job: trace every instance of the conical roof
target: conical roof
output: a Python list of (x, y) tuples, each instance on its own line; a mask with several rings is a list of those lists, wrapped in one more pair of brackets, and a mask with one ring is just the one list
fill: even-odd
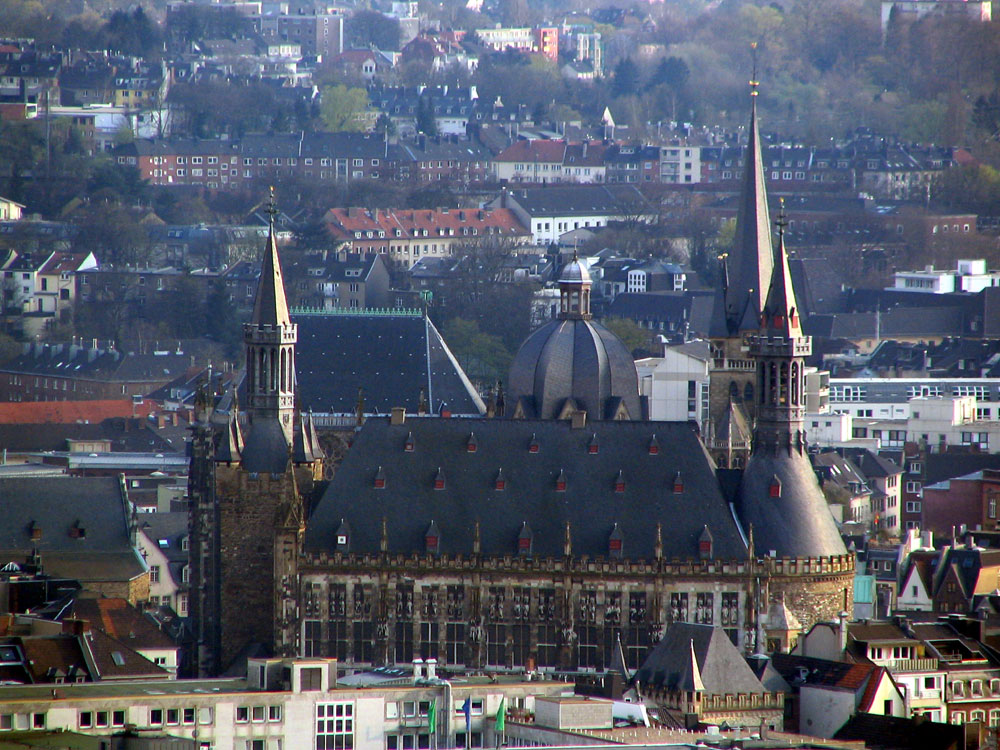
[(801, 320), (793, 288), (784, 241), (784, 225), (783, 216), (778, 220), (779, 232), (779, 240), (775, 260), (775, 266), (767, 296), (760, 319), (760, 330), (762, 335), (787, 339), (802, 337)]
[(284, 288), (274, 229), (272, 220), (269, 230), (267, 245), (255, 300), (251, 323), (260, 326), (287, 326), (291, 324)]
[(727, 322), (732, 332), (757, 329), (759, 311), (763, 308), (770, 284), (773, 265), (772, 238), (756, 104), (757, 91), (755, 82), (752, 94), (749, 136), (743, 171), (743, 181), (738, 209), (734, 251), (727, 262), (728, 283), (726, 289), (725, 310)]

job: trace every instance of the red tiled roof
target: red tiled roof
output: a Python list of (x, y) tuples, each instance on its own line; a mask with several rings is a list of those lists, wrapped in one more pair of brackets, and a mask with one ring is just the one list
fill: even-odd
[(567, 145), (565, 141), (543, 140), (522, 140), (514, 143), (499, 154), (494, 160), (500, 162), (525, 162), (563, 163)]
[(176, 644), (137, 609), (122, 598), (78, 599), (74, 603), (74, 616), (91, 622), (94, 627), (104, 631), (107, 635), (124, 643), (135, 649), (148, 648), (175, 648)]
[(885, 669), (881, 667), (875, 667), (870, 676), (866, 688), (859, 705), (858, 710), (862, 712), (869, 712), (871, 708), (878, 690), (883, 674), (885, 674)]
[(95, 400), (87, 401), (12, 402), (0, 404), (0, 424), (64, 424), (87, 423), (95, 424), (109, 418), (122, 417), (145, 417), (156, 411), (156, 403), (148, 400), (134, 406), (130, 400)]
[(39, 272), (46, 274), (59, 273), (69, 271), (76, 271), (90, 254), (86, 253), (68, 253), (56, 252), (45, 264)]
[[(324, 220), (330, 232), (339, 239), (355, 239), (354, 232), (385, 231), (385, 238), (397, 237), (396, 230), (400, 231), (399, 238), (422, 237), (464, 237), (463, 229), (476, 230), (475, 237), (495, 233), (501, 235), (526, 235), (527, 231), (510, 209), (445, 209), (423, 210), (386, 210), (370, 212), (359, 208), (334, 208), (327, 211)], [(452, 233), (439, 233), (438, 229), (445, 230), (451, 229)], [(360, 239), (370, 239), (363, 235)], [(418, 229), (422, 234), (416, 235)]]

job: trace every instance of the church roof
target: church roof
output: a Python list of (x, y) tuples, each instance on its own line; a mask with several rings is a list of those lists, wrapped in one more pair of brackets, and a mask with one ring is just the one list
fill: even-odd
[(779, 238), (775, 266), (772, 272), (766, 300), (761, 310), (760, 329), (761, 333), (768, 336), (781, 338), (802, 337), (801, 314), (797, 304), (792, 282), (784, 240), (783, 219), (779, 217)]
[[(633, 422), (592, 422), (583, 429), (573, 429), (568, 421), (540, 420), (412, 418), (394, 426), (385, 418), (367, 420), (308, 523), (304, 548), (309, 552), (332, 551), (343, 518), (354, 532), (349, 548), (356, 553), (379, 552), (383, 518), (387, 518), (388, 552), (406, 554), (425, 553), (425, 532), (432, 520), (439, 526), (442, 554), (472, 554), (475, 525), (479, 521), (483, 556), (515, 556), (518, 552), (518, 537), (527, 522), (532, 534), (533, 556), (561, 558), (566, 523), (570, 523), (573, 555), (608, 556), (610, 537), (617, 523), (622, 536), (621, 554), (628, 559), (653, 559), (658, 521), (670, 531), (662, 535), (663, 558), (698, 559), (698, 539), (707, 524), (711, 531), (715, 558), (745, 559), (746, 549), (730, 508), (719, 489), (713, 466), (695, 432), (685, 423)], [(384, 471), (384, 486), (376, 487), (375, 476)], [(502, 468), (503, 484), (498, 488), (497, 476)], [(658, 450), (649, 449), (655, 433)], [(681, 488), (674, 492), (679, 473)], [(597, 452), (590, 447), (596, 437)]]
[(242, 452), (242, 467), (246, 472), (277, 474), (284, 473), (288, 465), (289, 457), (289, 446), (285, 435), (277, 418), (263, 417), (252, 424)]
[(720, 442), (733, 444), (750, 441), (752, 434), (742, 406), (735, 403), (730, 399), (726, 409), (716, 428), (715, 439)]
[(298, 341), (296, 347), (296, 390), (302, 409), (324, 413), (350, 414), (356, 411), (359, 388), (363, 389), (365, 413), (388, 414), (393, 407), (402, 406), (415, 414), (422, 390), (430, 411), (436, 412), (443, 402), (453, 414), (478, 415), (485, 413), (485, 405), (431, 320), (422, 316), (403, 313), (384, 315), (361, 310), (351, 314), (295, 313), (294, 320), (298, 327)]

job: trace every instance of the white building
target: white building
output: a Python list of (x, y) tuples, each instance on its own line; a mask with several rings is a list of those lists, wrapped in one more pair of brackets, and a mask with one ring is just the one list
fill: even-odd
[(681, 146), (672, 145), (661, 148), (660, 173), (660, 179), (662, 183), (685, 184), (701, 183), (701, 168), (700, 147), (685, 145)]
[(709, 396), (709, 373), (711, 362), (711, 354), (707, 342), (698, 340), (679, 345), (665, 348), (663, 356), (638, 360), (636, 366), (639, 376), (641, 394), (647, 397), (649, 406), (649, 419), (656, 421), (694, 421), (702, 430), (708, 418)]
[[(299, 750), (303, 748), (339, 748), (355, 750), (409, 750), (466, 747), (466, 718), (461, 706), (469, 699), (469, 748), (484, 748), (502, 698), (509, 711), (533, 710), (536, 696), (561, 695), (567, 685), (554, 681), (526, 681), (502, 677), (495, 679), (469, 677), (452, 683), (433, 677), (414, 680), (408, 670), (384, 669), (353, 676), (354, 685), (338, 684), (336, 659), (249, 659), (247, 678), (119, 683), (113, 682), (62, 684), (55, 693), (50, 685), (0, 685), (0, 746), (6, 730), (71, 731), (93, 736), (106, 736), (129, 725), (139, 732), (150, 731), (196, 740), (201, 750)], [(437, 708), (436, 737), (431, 735), (429, 714), (432, 704)]]
[(893, 291), (905, 291), (942, 294), (959, 292), (976, 293), (987, 288), (1000, 285), (1000, 271), (988, 271), (985, 259), (965, 259), (958, 261), (956, 270), (935, 269), (931, 264), (919, 271), (898, 271), (894, 273), (894, 285), (888, 288)]
[(951, 397), (974, 396), (978, 399), (976, 415), (979, 420), (1000, 419), (1000, 378), (831, 378), (829, 382), (830, 410), (841, 413), (848, 413), (859, 418), (906, 419), (910, 416), (912, 399), (919, 397)]

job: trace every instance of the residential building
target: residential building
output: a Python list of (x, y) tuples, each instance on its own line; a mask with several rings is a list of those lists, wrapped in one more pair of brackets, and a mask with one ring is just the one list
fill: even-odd
[[(838, 378), (833, 376), (830, 380), (830, 409), (835, 412), (850, 414), (858, 418), (907, 420), (912, 417), (914, 408), (919, 411), (919, 404), (914, 403), (914, 399), (975, 397), (975, 417), (981, 421), (1000, 420), (1000, 408), (995, 407), (993, 402), (1000, 402), (1000, 378), (976, 378), (880, 377)], [(901, 443), (894, 439), (893, 447), (901, 447)]]
[(324, 222), (333, 239), (345, 244), (357, 253), (376, 253), (385, 255), (396, 266), (408, 270), (421, 256), (448, 257), (461, 245), (495, 242), (515, 246), (528, 241), (528, 233), (515, 211), (504, 208), (468, 209), (387, 210), (351, 208), (331, 208), (324, 216)]
[(701, 147), (689, 144), (671, 144), (660, 148), (660, 170), (659, 181), (663, 183), (680, 184), (693, 184), (702, 182)]
[(922, 489), (922, 528), (938, 534), (949, 534), (953, 529), (965, 526), (971, 529), (995, 530), (1000, 528), (1000, 507), (1000, 470), (985, 469), (969, 474), (956, 477), (937, 483), (924, 485)]
[(488, 49), (501, 52), (507, 49), (513, 49), (543, 55), (554, 62), (558, 60), (559, 32), (558, 27), (516, 28), (503, 28), (499, 26), (495, 28), (479, 28), (474, 32), (480, 43)]
[(54, 325), (69, 320), (74, 308), (79, 273), (97, 268), (97, 261), (93, 253), (77, 253), (42, 251), (34, 252), (12, 253), (2, 267), (2, 285), (0, 293), (4, 315), (10, 324), (19, 329), (26, 338), (41, 339)]
[(19, 221), (23, 215), (24, 205), (10, 199), (0, 196), (0, 221)]
[(354, 309), (391, 307), (389, 273), (384, 255), (377, 253), (364, 254), (342, 251), (310, 254), (288, 263), (287, 270), (289, 296), (296, 305), (318, 309), (350, 308)]
[(321, 56), (326, 59), (332, 59), (344, 52), (344, 14), (336, 9), (306, 13), (288, 13), (286, 7), (285, 12), (262, 12), (252, 17), (256, 29), (267, 42), (289, 42), (299, 45), (304, 56)]
[(138, 529), (138, 547), (150, 571), (150, 589), (148, 603), (154, 607), (164, 606), (172, 609), (181, 617), (188, 617), (189, 601), (188, 589), (190, 580), (188, 516), (185, 512), (159, 512), (143, 514)]
[(881, 4), (881, 25), (883, 36), (887, 33), (891, 19), (896, 18), (903, 20), (917, 20), (926, 16), (961, 16), (976, 21), (987, 22), (991, 20), (992, 0), (968, 0), (962, 3), (952, 3), (940, 0), (883, 0)]
[(557, 242), (562, 234), (580, 228), (595, 228), (618, 222), (652, 223), (655, 217), (655, 209), (633, 185), (615, 185), (611, 186), (583, 186), (503, 190), (500, 196), (490, 203), (490, 207), (510, 209), (523, 226), (527, 227), (535, 245), (549, 245)]

